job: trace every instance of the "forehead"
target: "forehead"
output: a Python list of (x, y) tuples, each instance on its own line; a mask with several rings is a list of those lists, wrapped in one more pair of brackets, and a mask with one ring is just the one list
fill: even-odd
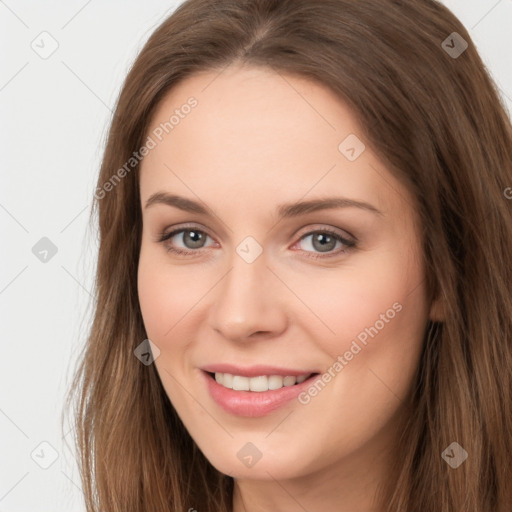
[[(213, 204), (220, 205), (225, 198), (253, 209), (262, 208), (262, 202), (277, 203), (336, 194), (371, 202), (382, 211), (386, 211), (400, 200), (396, 191), (399, 184), (389, 187), (391, 176), (384, 177), (385, 170), (367, 145), (356, 160), (347, 158), (347, 144), (360, 152), (364, 146), (358, 146), (357, 137), (364, 143), (358, 123), (349, 108), (328, 88), (310, 80), (263, 68), (244, 68), (232, 67), (224, 70), (203, 72), (187, 78), (172, 89), (161, 102), (155, 112), (148, 133), (157, 144), (143, 160), (141, 168), (141, 199), (159, 190), (192, 192), (203, 199), (211, 198)], [(195, 107), (184, 107), (192, 104), (189, 98), (194, 98)]]

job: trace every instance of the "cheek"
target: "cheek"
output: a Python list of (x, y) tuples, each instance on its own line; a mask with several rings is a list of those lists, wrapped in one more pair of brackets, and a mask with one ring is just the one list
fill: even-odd
[[(326, 274), (311, 287), (311, 281), (304, 277), (297, 292), (322, 321), (307, 313), (300, 322), (302, 330), (309, 329), (309, 336), (325, 356), (321, 383), (312, 386), (299, 398), (304, 407), (304, 418), (325, 416), (326, 409), (332, 406), (331, 415), (336, 428), (326, 427), (325, 438), (329, 437), (345, 449), (356, 449), (361, 443), (375, 435), (393, 416), (408, 393), (418, 366), (427, 314), (421, 268), (400, 261), (398, 254), (389, 254), (387, 259), (381, 254), (374, 264), (362, 265), (338, 274), (334, 280)], [(303, 428), (297, 416), (296, 430)], [(333, 450), (333, 458), (340, 453)]]
[(140, 258), (138, 272), (138, 293), (140, 307), (147, 336), (160, 350), (159, 356), (155, 361), (155, 365), (166, 393), (176, 409), (182, 412), (193, 406), (182, 391), (180, 384), (184, 379), (186, 356), (187, 348), (191, 337), (187, 335), (186, 327), (194, 318), (194, 306), (205, 292), (197, 279), (193, 279), (183, 267), (171, 268), (162, 255), (155, 251), (143, 251)]
[(329, 271), (317, 275), (312, 282), (311, 275), (295, 276), (294, 292), (308, 305), (309, 313), (294, 316), (302, 326), (318, 344), (331, 362), (344, 354), (349, 366), (360, 372), (361, 367), (373, 365), (381, 367), (386, 360), (390, 369), (399, 369), (398, 358), (404, 357), (414, 365), (420, 347), (428, 315), (423, 284), (421, 266), (412, 265), (410, 259), (398, 253), (386, 252), (350, 268), (346, 268), (341, 272)]
[(191, 275), (184, 267), (172, 269), (162, 256), (155, 252), (142, 250), (140, 258), (138, 272), (138, 296), (145, 327), (149, 338), (154, 340), (159, 345), (166, 340), (172, 339), (172, 334), (179, 326), (180, 321), (200, 298), (204, 291), (197, 276)]

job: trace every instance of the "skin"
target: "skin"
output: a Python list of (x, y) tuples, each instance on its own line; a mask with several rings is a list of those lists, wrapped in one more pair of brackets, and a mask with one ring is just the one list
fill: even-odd
[[(154, 114), (148, 135), (193, 95), (199, 103), (146, 155), (141, 166), (140, 187), (143, 228), (138, 279), (140, 305), (148, 336), (161, 351), (154, 363), (167, 394), (192, 438), (215, 468), (235, 478), (234, 512), (321, 510), (325, 512), (381, 511), (374, 499), (378, 485), (383, 483), (392, 452), (396, 449), (397, 423), (419, 362), (422, 340), (428, 318), (440, 319), (439, 304), (427, 304), (419, 225), (414, 199), (383, 165), (368, 146), (355, 161), (349, 161), (337, 147), (350, 134), (363, 135), (351, 110), (327, 88), (305, 78), (277, 73), (266, 68), (232, 66), (222, 72), (202, 72), (186, 79), (168, 93)], [(357, 335), (371, 326), (397, 302), (403, 307), (306, 406), (295, 400), (266, 416), (255, 418), (238, 417), (222, 410), (209, 395), (198, 368), (209, 363), (227, 362), (241, 365), (266, 364), (323, 372), (346, 352)], [(367, 202), (382, 212), (382, 216), (356, 207), (322, 210), (279, 221), (276, 205), (336, 195)], [(157, 192), (173, 193), (208, 205), (209, 216), (158, 203), (145, 207), (148, 197)], [(340, 255), (343, 243), (313, 244), (314, 232), (330, 227), (345, 238), (357, 237), (357, 246)], [(248, 235), (254, 238), (264, 251), (253, 263), (247, 263), (235, 250)], [(160, 234), (183, 226), (204, 231), (202, 248), (183, 231), (166, 242), (158, 242)], [(262, 458), (250, 468), (241, 463), (236, 453), (249, 441), (262, 453)], [(191, 255), (176, 255), (166, 249), (170, 246), (196, 252)]]

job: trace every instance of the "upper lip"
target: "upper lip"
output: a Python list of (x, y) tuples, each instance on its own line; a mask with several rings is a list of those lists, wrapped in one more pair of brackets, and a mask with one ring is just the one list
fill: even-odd
[(200, 367), (204, 371), (214, 373), (227, 373), (240, 376), (253, 377), (265, 375), (294, 376), (308, 375), (317, 372), (313, 370), (304, 370), (262, 365), (256, 365), (248, 367), (242, 367), (226, 363), (220, 363), (218, 364), (213, 364)]

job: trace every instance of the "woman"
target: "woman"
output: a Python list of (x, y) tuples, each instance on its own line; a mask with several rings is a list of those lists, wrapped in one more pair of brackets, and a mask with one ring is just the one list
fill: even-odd
[(100, 229), (96, 311), (88, 342), (70, 397), (77, 396), (77, 438), (87, 511), (251, 511), (262, 510), (506, 512), (512, 504), (512, 302), (511, 298), (512, 214), (507, 192), (512, 184), (512, 129), (498, 93), (462, 24), (443, 6), (431, 0), (316, 0), (187, 0), (154, 32), (134, 63), (118, 99), (95, 195)]

